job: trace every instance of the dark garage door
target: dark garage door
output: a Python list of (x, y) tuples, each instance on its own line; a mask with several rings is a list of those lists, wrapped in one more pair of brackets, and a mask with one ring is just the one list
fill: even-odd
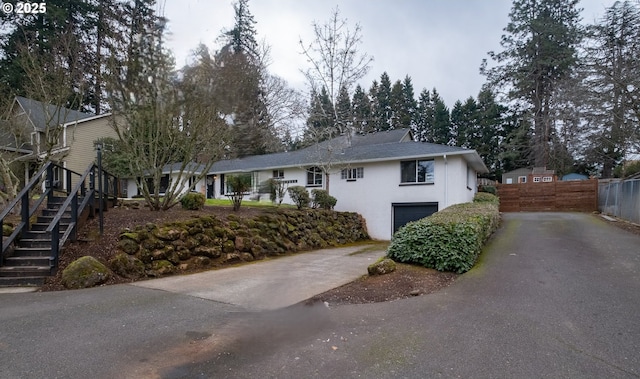
[(428, 202), (424, 203), (392, 203), (393, 213), (393, 231), (394, 233), (408, 222), (415, 221), (428, 216), (438, 211), (438, 202)]

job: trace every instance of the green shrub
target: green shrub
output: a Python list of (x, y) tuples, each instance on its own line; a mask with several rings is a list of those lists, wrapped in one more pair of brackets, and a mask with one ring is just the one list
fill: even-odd
[(251, 175), (247, 174), (242, 174), (240, 175), (229, 175), (226, 177), (226, 181), (230, 194), (226, 196), (231, 199), (234, 212), (240, 209), (242, 200), (244, 196), (251, 188)]
[(497, 205), (490, 202), (477, 202), (454, 205), (423, 219), (409, 223), (396, 232), (392, 239), (387, 255), (395, 261), (418, 264), (441, 271), (465, 272), (473, 267), (486, 241), (497, 228), (499, 221), (499, 213)]
[(310, 192), (312, 193), (312, 206), (314, 209), (319, 208), (327, 210), (333, 209), (337, 202), (337, 199), (329, 194), (326, 190), (318, 189), (314, 189)]
[(271, 202), (279, 206), (282, 202), (286, 193), (287, 188), (287, 184), (282, 180), (275, 178), (270, 178), (262, 183), (260, 189), (260, 193), (268, 193), (270, 197)]
[(205, 203), (206, 199), (204, 194), (195, 192), (191, 192), (182, 196), (180, 200), (182, 208), (190, 210), (198, 210), (202, 209)]
[(479, 187), (479, 191), (481, 192), (488, 193), (496, 195), (497, 194), (497, 190), (495, 186), (485, 185), (483, 185)]
[(310, 197), (308, 192), (305, 187), (301, 186), (293, 186), (288, 188), (288, 192), (292, 200), (299, 210), (308, 207), (310, 203)]
[(488, 203), (496, 205), (499, 205), (499, 198), (494, 194), (489, 193), (485, 192), (478, 192), (474, 197), (473, 202), (476, 203)]

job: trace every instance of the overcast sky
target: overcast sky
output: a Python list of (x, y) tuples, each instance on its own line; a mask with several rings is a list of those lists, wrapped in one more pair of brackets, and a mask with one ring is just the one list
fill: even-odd
[[(272, 62), (270, 71), (288, 81), (292, 87), (306, 89), (300, 69), (307, 67), (298, 41), (311, 42), (313, 38), (312, 21), (323, 23), (330, 18), (333, 9), (338, 6), (342, 17), (347, 19), (350, 25), (361, 24), (363, 40), (361, 50), (374, 57), (369, 75), (359, 82), (366, 90), (385, 70), (393, 82), (408, 75), (412, 78), (416, 99), (422, 89), (436, 88), (450, 109), (457, 100), (464, 100), (470, 96), (476, 97), (485, 79), (479, 73), (479, 66), (490, 50), (500, 51), (500, 38), (509, 19), (511, 0), (333, 0), (249, 0), (249, 8), (257, 23), (258, 40), (265, 40), (271, 47)], [(178, 67), (182, 67), (200, 42), (215, 50), (220, 46), (215, 42), (222, 30), (232, 28), (234, 23), (233, 0), (165, 0), (164, 14), (169, 20), (169, 34), (166, 44), (174, 53)], [(583, 22), (592, 22), (602, 16), (605, 8), (613, 4), (614, 0), (581, 0)]]

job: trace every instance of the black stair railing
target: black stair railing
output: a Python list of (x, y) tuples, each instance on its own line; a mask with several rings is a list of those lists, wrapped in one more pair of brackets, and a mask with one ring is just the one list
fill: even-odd
[[(22, 203), (21, 214), (21, 220), (12, 233), (5, 241), (0, 232), (0, 244), (3, 248), (0, 252), (0, 267), (7, 251), (18, 235), (25, 235), (30, 229), (29, 219), (38, 209), (46, 198), (51, 205), (54, 199), (54, 189), (60, 185), (53, 181), (55, 168), (61, 171), (66, 182), (66, 188), (65, 199), (46, 229), (51, 238), (51, 267), (56, 267), (60, 251), (67, 239), (75, 240), (77, 236), (78, 218), (89, 207), (89, 217), (93, 217), (95, 213), (95, 202), (99, 192), (103, 196), (98, 201), (106, 202), (117, 199), (118, 191), (118, 178), (102, 169), (104, 186), (101, 191), (95, 186), (98, 167), (92, 163), (82, 175), (54, 163), (48, 161), (29, 182), (12, 202), (0, 214), (0, 227), (2, 227), (5, 219), (20, 202)], [(29, 202), (30, 191), (38, 185), (43, 178), (45, 174), (45, 191), (31, 208)], [(60, 237), (60, 225), (65, 213), (69, 208), (71, 220), (64, 233)]]
[(5, 240), (4, 233), (0, 233), (0, 265), (2, 265), (5, 254), (18, 235), (24, 235), (30, 230), (30, 218), (38, 209), (45, 199), (51, 199), (53, 192), (53, 187), (51, 181), (45, 181), (45, 190), (37, 201), (30, 208), (30, 200), (31, 192), (41, 181), (48, 172), (50, 178), (54, 177), (50, 174), (52, 172), (52, 168), (55, 164), (51, 162), (47, 162), (31, 179), (19, 193), (5, 208), (0, 214), (0, 228), (3, 228), (6, 217), (13, 213), (18, 204), (21, 204), (21, 220), (10, 235)]

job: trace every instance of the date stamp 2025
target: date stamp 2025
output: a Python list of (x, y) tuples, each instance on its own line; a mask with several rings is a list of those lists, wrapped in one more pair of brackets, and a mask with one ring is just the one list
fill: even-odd
[(0, 9), (3, 13), (8, 14), (26, 14), (24, 15), (33, 14), (37, 14), (46, 13), (46, 2), (16, 2), (15, 4), (7, 2), (1, 2)]

